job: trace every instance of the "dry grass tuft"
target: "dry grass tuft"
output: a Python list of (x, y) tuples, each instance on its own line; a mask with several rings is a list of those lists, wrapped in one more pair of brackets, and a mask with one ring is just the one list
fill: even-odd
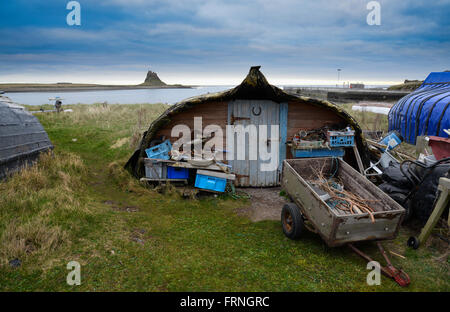
[(4, 265), (13, 259), (18, 258), (23, 262), (44, 259), (64, 245), (70, 245), (69, 233), (61, 226), (74, 214), (81, 215), (91, 213), (85, 204), (81, 203), (77, 194), (82, 191), (84, 184), (81, 177), (86, 173), (86, 168), (78, 156), (71, 154), (59, 154), (53, 155), (49, 152), (41, 155), (38, 162), (33, 166), (28, 166), (7, 180), (0, 183), (0, 236), (0, 265)]
[(147, 193), (146, 189), (141, 187), (138, 181), (130, 176), (130, 173), (123, 168), (125, 164), (120, 162), (116, 161), (112, 162), (108, 165), (108, 176), (111, 182), (115, 183), (123, 190), (127, 192), (132, 192), (141, 194), (142, 193)]
[(141, 196), (158, 197), (160, 193), (165, 194), (166, 199), (172, 196), (177, 199), (181, 198), (181, 195), (178, 191), (174, 186), (169, 184), (162, 186), (158, 186), (153, 188), (145, 183), (139, 181), (130, 175), (130, 173), (124, 169), (124, 163), (115, 161), (116, 162), (111, 162), (108, 166), (108, 177), (110, 182), (116, 184), (123, 191), (130, 193), (134, 193)]
[(388, 116), (386, 115), (365, 111), (355, 111), (351, 109), (354, 104), (340, 104), (348, 113), (354, 117), (359, 124), (362, 130), (371, 130), (373, 131), (378, 130), (382, 130), (386, 133), (388, 129)]
[(65, 107), (73, 109), (73, 113), (55, 114), (49, 114), (44, 117), (53, 124), (58, 123), (65, 124), (84, 125), (95, 126), (101, 129), (116, 129), (118, 124), (130, 124), (130, 120), (138, 128), (143, 131), (147, 129), (150, 123), (169, 107), (164, 104), (140, 105), (135, 104), (123, 105), (110, 104), (112, 105), (94, 104), (89, 105), (81, 104), (76, 105), (69, 105)]
[(141, 131), (137, 130), (135, 130), (130, 139), (130, 148), (133, 150), (135, 150), (139, 148), (140, 143), (142, 139), (142, 135)]
[(121, 147), (125, 145), (125, 144), (131, 139), (126, 137), (124, 138), (119, 139), (109, 148), (114, 149), (116, 149)]
[(58, 226), (49, 226), (44, 218), (34, 218), (30, 222), (18, 225), (14, 221), (8, 224), (2, 235), (0, 253), (3, 265), (9, 260), (17, 258), (23, 261), (28, 259), (30, 255), (45, 257), (49, 254), (68, 241), (67, 233)]

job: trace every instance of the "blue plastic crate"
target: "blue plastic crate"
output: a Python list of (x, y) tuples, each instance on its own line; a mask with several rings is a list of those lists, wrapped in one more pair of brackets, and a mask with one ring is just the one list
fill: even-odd
[(148, 158), (155, 159), (163, 159), (168, 160), (170, 159), (169, 152), (170, 152), (172, 148), (171, 144), (169, 140), (167, 140), (162, 143), (158, 145), (149, 148), (145, 150), (146, 154), (147, 154)]
[[(402, 143), (402, 139), (398, 132), (396, 131), (392, 131), (388, 133), (379, 143), (387, 146), (389, 151), (393, 149)], [(382, 149), (383, 153), (385, 149)]]
[(332, 147), (349, 147), (354, 146), (354, 131), (347, 131), (343, 132), (337, 131), (328, 131), (327, 135), (328, 137), (329, 146)]
[(167, 171), (167, 175), (168, 179), (188, 179), (189, 177), (189, 169), (185, 168), (175, 167), (168, 166)]
[(339, 148), (329, 149), (326, 148), (322, 149), (314, 149), (308, 150), (292, 149), (292, 153), (295, 158), (304, 158), (323, 157), (343, 157), (345, 153), (344, 149), (343, 148)]
[(227, 180), (225, 178), (221, 178), (210, 176), (199, 174), (197, 174), (196, 177), (195, 183), (195, 187), (202, 189), (214, 191), (219, 192), (224, 192), (226, 187)]

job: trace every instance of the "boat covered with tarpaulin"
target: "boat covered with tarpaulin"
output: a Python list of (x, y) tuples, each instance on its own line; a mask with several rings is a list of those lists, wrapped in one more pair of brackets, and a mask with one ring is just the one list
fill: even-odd
[(450, 72), (432, 72), (426, 79), (418, 89), (398, 101), (391, 109), (388, 116), (389, 122), (389, 130), (397, 130), (403, 137), (404, 141), (411, 144), (415, 144), (417, 136), (427, 135), (448, 138), (449, 136), (445, 130), (450, 129)]

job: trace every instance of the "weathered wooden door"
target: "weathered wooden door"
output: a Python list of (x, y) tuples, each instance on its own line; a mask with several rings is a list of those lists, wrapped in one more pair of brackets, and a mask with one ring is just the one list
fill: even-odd
[[(238, 138), (239, 134), (233, 131), (233, 140), (231, 152), (233, 153), (233, 160), (228, 161), (232, 165), (232, 170), (236, 175), (236, 186), (274, 186), (279, 185), (279, 174), (281, 171), (281, 161), (285, 158), (286, 152), (286, 134), (287, 112), (287, 103), (277, 103), (267, 100), (235, 100), (228, 103), (228, 125), (236, 127), (242, 126), (243, 131), (241, 139)], [(230, 144), (230, 137), (228, 132), (227, 137), (228, 144)]]

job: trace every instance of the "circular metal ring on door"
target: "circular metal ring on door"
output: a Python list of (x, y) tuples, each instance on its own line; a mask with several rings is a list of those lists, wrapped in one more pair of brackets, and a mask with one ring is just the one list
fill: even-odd
[(261, 113), (262, 110), (260, 106), (258, 106), (258, 113), (255, 113), (255, 108), (257, 107), (252, 107), (252, 112), (254, 116), (258, 116), (262, 114)]

